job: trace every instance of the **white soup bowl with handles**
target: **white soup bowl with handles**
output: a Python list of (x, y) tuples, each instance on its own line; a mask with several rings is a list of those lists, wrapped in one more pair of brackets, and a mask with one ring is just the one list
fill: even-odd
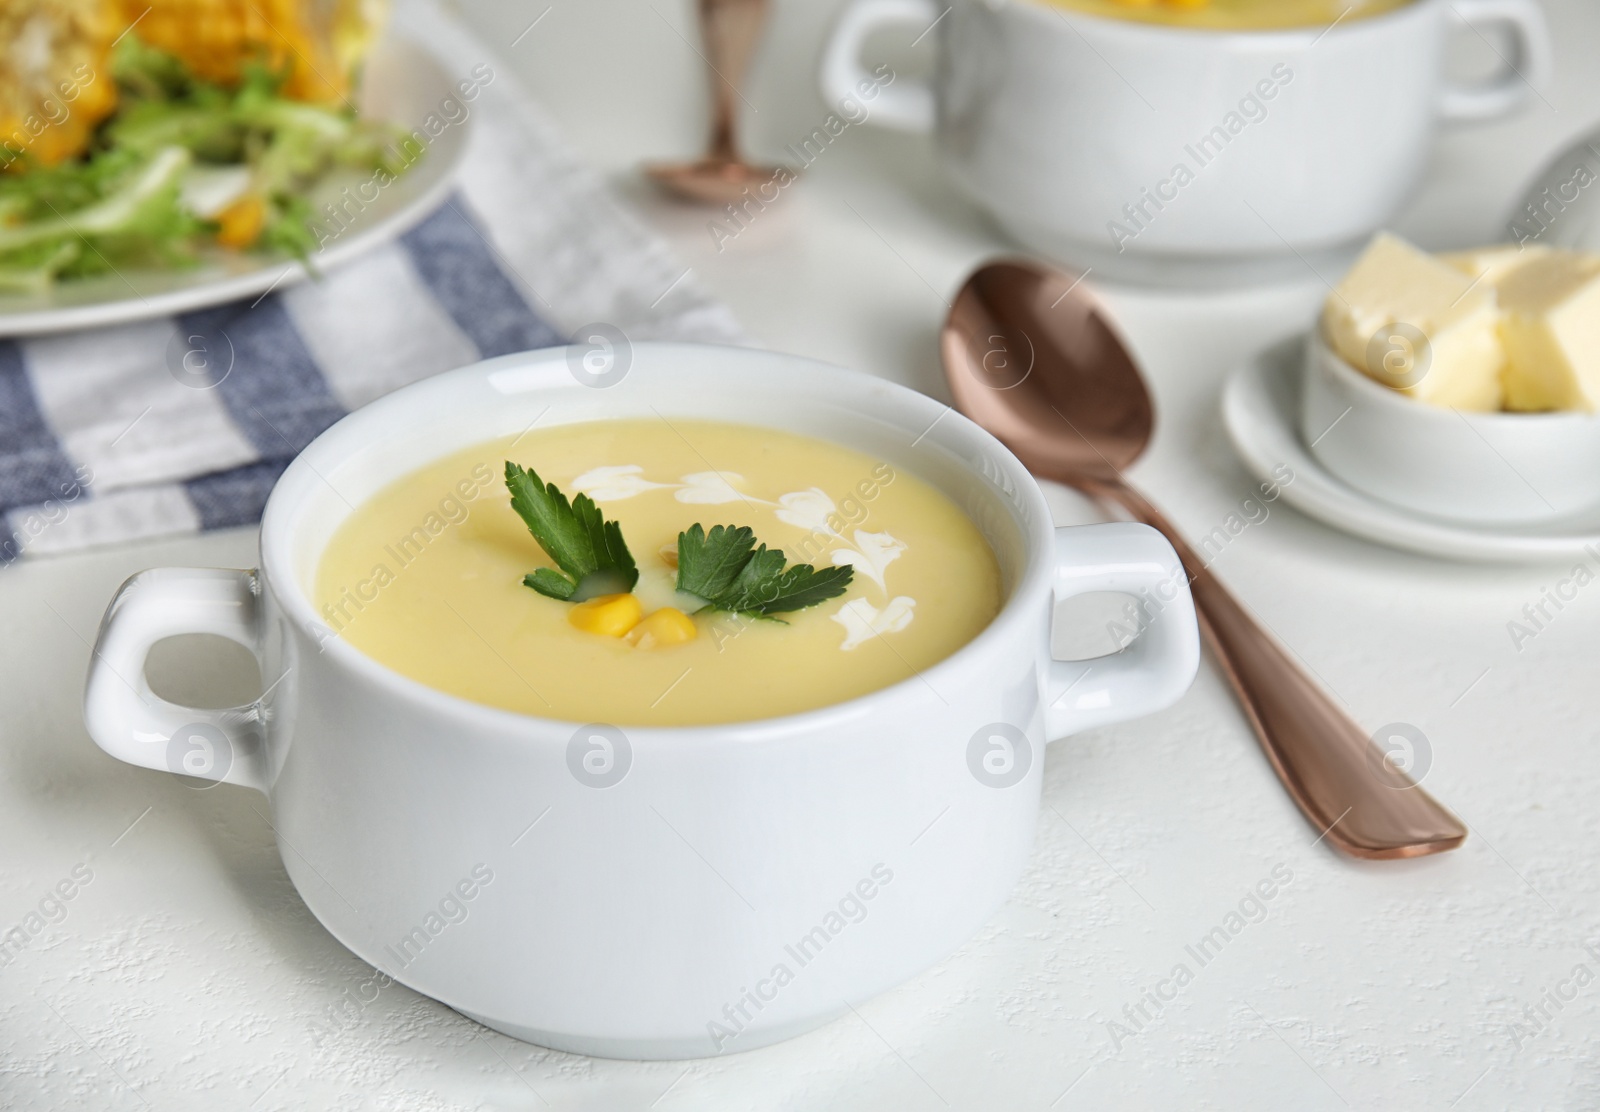
[[(285, 869), (309, 908), (338, 940), (385, 974), (504, 1033), (548, 1047), (608, 1057), (681, 1059), (747, 1049), (803, 1032), (936, 963), (973, 934), (1006, 899), (1030, 855), (1047, 740), (1155, 712), (1179, 698), (1197, 670), (1198, 638), (1186, 578), (1169, 544), (1146, 526), (1122, 523), (1056, 529), (1035, 480), (997, 440), (939, 402), (883, 380), (786, 355), (694, 345), (642, 344), (612, 350), (598, 379), (578, 347), (505, 356), (408, 386), (340, 420), (288, 467), (264, 510), (258, 570), (158, 568), (131, 578), (108, 608), (87, 682), (88, 732), (107, 753), (136, 765), (217, 779), (265, 794)], [(736, 724), (663, 728), (547, 720), (465, 701), (392, 672), (332, 633), (311, 601), (323, 548), (352, 510), (401, 475), (469, 446), (538, 426), (621, 417), (696, 417), (787, 430), (847, 445), (934, 484), (965, 510), (994, 549), (1006, 601), (989, 626), (951, 657), (894, 686), (806, 713)], [(270, 688), (256, 703), (220, 712), (175, 705), (153, 693), (143, 673), (153, 643), (183, 633), (221, 634), (251, 650)], [(1049, 645), (1054, 601), (1101, 590), (1148, 595), (1155, 618), (1123, 652), (1084, 663), (1052, 660)]]

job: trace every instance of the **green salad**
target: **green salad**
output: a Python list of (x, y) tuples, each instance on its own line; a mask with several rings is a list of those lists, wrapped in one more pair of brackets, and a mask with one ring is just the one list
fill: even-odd
[(280, 95), (281, 76), (257, 67), (234, 89), (195, 79), (177, 59), (128, 37), (119, 45), (112, 70), (119, 89), (118, 109), (98, 128), (85, 154), (56, 166), (28, 165), (0, 175), (0, 291), (36, 292), (62, 281), (133, 268), (171, 268), (195, 265), (210, 246), (286, 254), (306, 261), (318, 245), (308, 191), (333, 171), (344, 168), (392, 178), (404, 168), (399, 129), (358, 120), (353, 112), (288, 99)]

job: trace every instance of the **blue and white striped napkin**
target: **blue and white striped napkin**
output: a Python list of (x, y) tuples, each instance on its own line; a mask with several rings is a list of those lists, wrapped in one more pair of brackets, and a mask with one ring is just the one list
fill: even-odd
[[(344, 413), (398, 387), (477, 359), (564, 342), (573, 331), (593, 321), (613, 324), (632, 338), (740, 343), (741, 332), (726, 308), (710, 300), (662, 244), (612, 202), (598, 179), (574, 160), (503, 65), (490, 63), (496, 74), (471, 104), (475, 126), (456, 190), (434, 214), (400, 240), (322, 277), (260, 299), (103, 330), (0, 342), (0, 563), (138, 539), (249, 524), (258, 520), (271, 486), (293, 456)], [(399, 3), (395, 31), (429, 45), (452, 74), (467, 80), (493, 55), (430, 0)], [(169, 344), (194, 334), (228, 338), (232, 367), (212, 388), (198, 389), (170, 369)]]

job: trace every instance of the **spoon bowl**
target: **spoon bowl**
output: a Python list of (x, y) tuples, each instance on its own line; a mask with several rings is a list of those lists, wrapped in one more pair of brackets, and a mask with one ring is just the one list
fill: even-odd
[(1551, 159), (1531, 181), (1524, 195), (1507, 216), (1506, 226), (1518, 244), (1532, 243), (1573, 250), (1600, 251), (1600, 195), (1589, 187), (1600, 174), (1600, 128), (1581, 137)]
[(738, 160), (709, 158), (682, 163), (649, 164), (644, 168), (647, 176), (665, 190), (689, 201), (717, 205), (736, 203), (745, 198), (750, 191), (772, 182), (783, 172), (780, 168), (754, 165)]
[(1138, 369), (1101, 307), (1092, 298), (1074, 295), (1081, 279), (1024, 262), (1006, 260), (986, 264), (972, 275), (957, 296), (940, 341), (957, 407), (1001, 440), (1036, 474), (1091, 476), (1111, 482), (1141, 455), (1154, 432), (1154, 407)]
[(710, 205), (735, 204), (749, 197), (749, 191), (785, 175), (782, 185), (799, 172), (785, 168), (748, 164), (741, 154), (737, 134), (738, 86), (742, 83), (756, 49), (767, 16), (770, 0), (698, 0), (698, 14), (712, 92), (712, 127), (707, 154), (693, 162), (645, 165), (645, 175), (667, 192), (683, 200)]

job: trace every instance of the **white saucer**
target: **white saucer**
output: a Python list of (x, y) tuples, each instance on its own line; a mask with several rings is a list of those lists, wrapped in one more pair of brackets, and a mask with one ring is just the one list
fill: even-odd
[(1458, 560), (1486, 562), (1522, 562), (1553, 561), (1587, 554), (1586, 547), (1600, 545), (1600, 505), (1553, 522), (1502, 526), (1470, 525), (1432, 518), (1375, 500), (1343, 484), (1321, 465), (1299, 438), (1297, 417), (1305, 341), (1303, 334), (1263, 351), (1233, 373), (1223, 393), (1223, 416), (1229, 435), (1247, 467), (1261, 480), (1279, 482), (1274, 473), (1283, 464), (1292, 469), (1295, 479), (1281, 488), (1283, 499), (1309, 516), (1338, 529), (1391, 547)]

